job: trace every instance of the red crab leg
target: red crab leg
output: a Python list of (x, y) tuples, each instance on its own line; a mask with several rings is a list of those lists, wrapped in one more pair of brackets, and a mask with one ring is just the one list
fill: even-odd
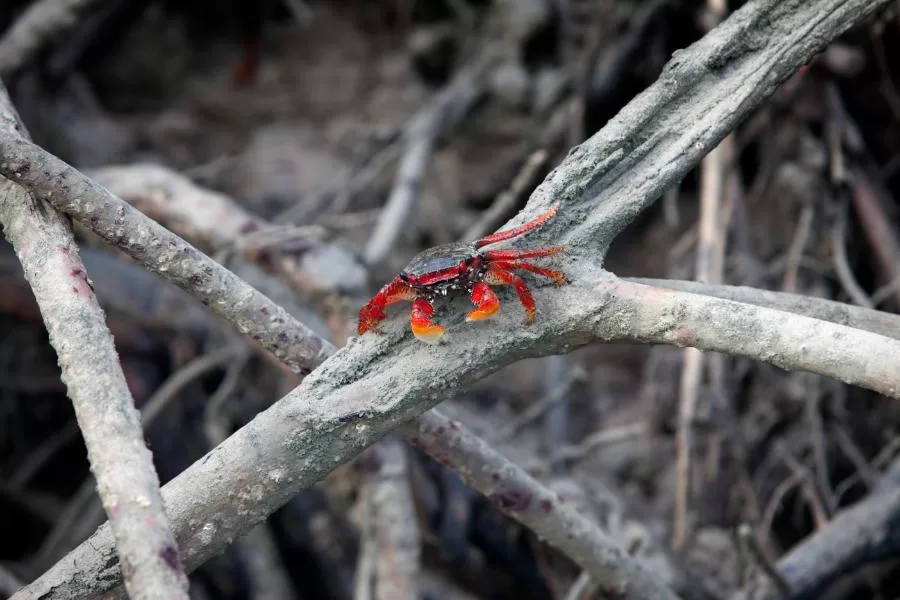
[(415, 291), (405, 282), (397, 277), (386, 285), (365, 305), (361, 308), (359, 313), (358, 330), (359, 336), (370, 330), (377, 330), (378, 323), (385, 318), (384, 308), (389, 305), (402, 300), (412, 300), (415, 296)]
[(486, 245), (492, 244), (510, 239), (521, 235), (539, 226), (554, 216), (557, 212), (560, 204), (556, 204), (546, 212), (529, 222), (509, 230), (498, 232), (483, 238), (475, 242), (476, 248), (480, 248)]
[(492, 264), (498, 269), (510, 271), (517, 269), (523, 269), (543, 276), (554, 280), (555, 286), (560, 286), (566, 283), (567, 279), (564, 273), (550, 269), (538, 266), (523, 260), (511, 260), (507, 261), (498, 261)]
[(494, 292), (486, 282), (480, 281), (474, 287), (471, 296), (472, 301), (476, 306), (475, 310), (468, 313), (466, 319), (468, 321), (475, 321), (489, 318), (495, 314), (500, 308), (500, 303), (498, 298)]
[(564, 250), (564, 246), (554, 246), (529, 250), (520, 250), (510, 249), (486, 251), (484, 256), (490, 261), (501, 261), (544, 257), (560, 253)]
[(436, 344), (438, 340), (445, 332), (445, 328), (432, 322), (431, 318), (434, 310), (432, 305), (425, 297), (417, 297), (413, 302), (412, 306), (410, 323), (413, 334), (420, 340), (429, 344)]
[(536, 311), (535, 303), (533, 297), (523, 279), (517, 275), (492, 264), (488, 269), (484, 277), (484, 282), (496, 285), (513, 285), (520, 301), (524, 307), (527, 314), (526, 325), (532, 324)]

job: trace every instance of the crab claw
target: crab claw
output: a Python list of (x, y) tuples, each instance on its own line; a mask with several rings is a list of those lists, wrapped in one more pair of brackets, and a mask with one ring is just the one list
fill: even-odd
[(426, 298), (420, 297), (413, 301), (411, 313), (411, 330), (417, 339), (428, 344), (436, 345), (441, 337), (445, 332), (445, 328), (432, 322), (431, 318), (433, 314), (433, 306)]
[(366, 304), (360, 310), (357, 331), (360, 336), (369, 331), (380, 332), (378, 324), (386, 318), (385, 307), (401, 300), (412, 300), (415, 296), (415, 292), (407, 283), (397, 277), (386, 285)]
[(475, 285), (471, 294), (471, 299), (476, 308), (467, 314), (466, 320), (470, 322), (489, 318), (496, 314), (500, 307), (499, 300), (494, 292), (487, 283), (482, 281)]

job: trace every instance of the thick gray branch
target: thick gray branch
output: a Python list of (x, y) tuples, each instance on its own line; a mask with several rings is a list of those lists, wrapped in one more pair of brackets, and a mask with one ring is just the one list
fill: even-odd
[[(118, 557), (122, 564), (127, 590), (132, 598), (188, 598), (188, 586), (169, 521), (164, 509), (159, 483), (150, 452), (145, 445), (140, 421), (101, 308), (78, 251), (70, 224), (63, 215), (14, 184), (0, 178), (0, 222), (4, 234), (15, 250), (44, 320), (61, 369), (61, 376), (73, 403), (101, 500), (112, 525)], [(4, 87), (0, 82), (0, 128), (18, 135), (25, 130), (18, 124)]]
[[(804, 369), (899, 396), (900, 368), (892, 358), (900, 355), (900, 342), (874, 334), (810, 318), (716, 298), (642, 286), (607, 276), (603, 280), (538, 291), (535, 296), (542, 313), (530, 328), (521, 328), (521, 314), (513, 310), (497, 317), (487, 326), (454, 330), (453, 345), (441, 348), (426, 347), (409, 336), (404, 318), (387, 323), (385, 336), (353, 340), (307, 377), (302, 384), (164, 487), (164, 495), (189, 566), (195, 566), (222, 550), (229, 541), (259, 523), (301, 489), (308, 487), (393, 429), (488, 374), (522, 358), (563, 353), (592, 342), (640, 340), (649, 343), (694, 344), (700, 349), (730, 352), (792, 369)], [(118, 570), (112, 558), (109, 532), (106, 525), (15, 599), (84, 597), (117, 583)]]

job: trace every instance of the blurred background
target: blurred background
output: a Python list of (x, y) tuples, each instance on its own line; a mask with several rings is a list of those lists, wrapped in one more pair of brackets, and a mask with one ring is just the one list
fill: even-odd
[[(493, 232), (525, 205), (529, 193), (562, 158), (657, 78), (672, 52), (691, 44), (743, 3), (694, 0), (182, 0), (97, 0), (69, 27), (19, 64), (0, 53), (0, 74), (34, 140), (229, 267), (339, 346), (353, 333), (358, 306), (426, 247)], [(726, 598), (744, 584), (751, 561), (735, 533), (744, 524), (752, 528), (761, 553), (772, 562), (898, 471), (900, 406), (870, 392), (816, 376), (723, 356), (701, 356), (670, 347), (596, 346), (564, 356), (518, 362), (483, 380), (447, 408), (541, 480), (564, 490), (625, 543), (689, 577), (693, 597)], [(778, 89), (709, 159), (619, 236), (606, 265), (620, 276), (690, 279), (813, 295), (896, 313), (900, 305), (900, 3), (841, 38)], [(166, 482), (299, 383), (189, 297), (79, 229), (83, 257), (107, 315), (162, 481)], [(0, 243), (0, 572), (0, 599), (43, 572), (105, 521), (77, 426), (40, 315), (10, 246)], [(373, 596), (359, 581), (374, 525), (366, 505), (378, 446), (279, 509), (266, 524), (191, 575), (194, 598), (360, 600)], [(422, 599), (553, 599), (594, 597), (571, 588), (579, 569), (425, 455), (403, 444), (421, 554)], [(900, 591), (894, 553), (830, 586), (827, 598), (894, 598)], [(0, 2), (0, 41), (32, 2)], [(711, 184), (703, 169), (720, 176), (715, 208), (702, 202)], [(689, 410), (690, 445), (678, 426), (686, 405)], [(404, 197), (397, 169), (417, 183)], [(715, 258), (711, 267), (696, 257), (706, 248)], [(518, 311), (513, 294), (503, 291), (500, 299)], [(389, 205), (400, 207), (394, 222), (385, 215)]]

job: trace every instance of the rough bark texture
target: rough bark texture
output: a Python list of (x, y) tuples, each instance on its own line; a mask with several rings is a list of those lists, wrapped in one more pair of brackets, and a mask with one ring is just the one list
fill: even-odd
[(762, 306), (823, 320), (870, 332), (900, 340), (900, 315), (866, 308), (821, 298), (741, 286), (713, 285), (692, 281), (656, 279), (628, 278), (628, 281), (732, 300), (738, 302)]
[[(62, 380), (73, 403), (101, 500), (111, 523), (127, 589), (132, 598), (188, 598), (188, 584), (162, 500), (159, 483), (150, 452), (145, 445), (139, 417), (101, 308), (93, 291), (92, 284), (78, 251), (69, 222), (53, 208), (12, 183), (0, 178), (0, 222), (5, 236), (13, 246), (39, 307), (60, 365)], [(16, 135), (27, 135), (12, 109), (4, 87), (0, 84), (0, 128)]]
[[(562, 240), (569, 245), (566, 270), (576, 282), (564, 288), (536, 291), (539, 314), (533, 327), (521, 328), (522, 313), (511, 310), (480, 326), (452, 327), (445, 347), (427, 348), (410, 337), (404, 318), (386, 323), (386, 335), (353, 340), (304, 380), (303, 384), (167, 485), (164, 493), (189, 565), (196, 566), (286, 502), (297, 490), (310, 485), (391, 430), (465, 386), (520, 358), (567, 352), (592, 341), (636, 339), (656, 343), (696, 343), (698, 347), (750, 356), (789, 368), (803, 368), (897, 395), (896, 368), (883, 359), (861, 367), (863, 348), (866, 360), (900, 352), (897, 341), (836, 325), (717, 299), (691, 300), (673, 292), (650, 292), (597, 272), (610, 242), (630, 221), (689, 170), (780, 83), (832, 39), (885, 4), (888, 0), (766, 0), (749, 3), (698, 43), (675, 55), (658, 82), (635, 99), (599, 133), (575, 149), (533, 194), (529, 208), (514, 220), (519, 224), (556, 201), (563, 203), (559, 216), (529, 238), (529, 244)], [(15, 598), (83, 597), (116, 585), (119, 576), (107, 525)], [(49, 161), (11, 135), (0, 136), (0, 149), (5, 158), (0, 170), (91, 226), (90, 215), (104, 218), (92, 194), (109, 201), (102, 191), (82, 186), (76, 202), (72, 187), (61, 197), (52, 196), (72, 181), (58, 181), (42, 172)], [(715, 319), (691, 306), (720, 311)], [(734, 327), (751, 327), (746, 341)]]

